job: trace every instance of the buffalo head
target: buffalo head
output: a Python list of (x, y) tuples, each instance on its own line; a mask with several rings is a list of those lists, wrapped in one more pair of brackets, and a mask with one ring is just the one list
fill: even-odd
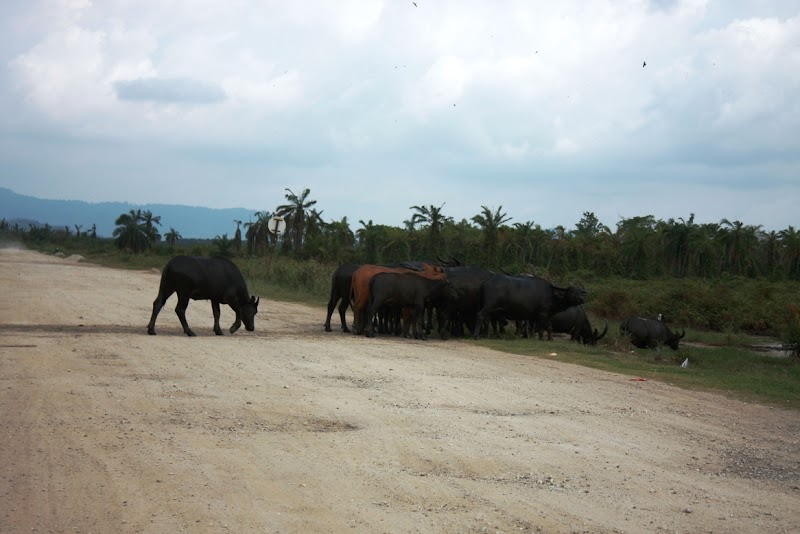
[(241, 306), (240, 312), (237, 312), (237, 316), (236, 320), (230, 329), (230, 333), (234, 333), (239, 327), (242, 321), (243, 322), (247, 331), (255, 331), (254, 320), (260, 299), (253, 296), (251, 296), (250, 300)]
[(566, 288), (553, 286), (554, 293), (554, 297), (562, 303), (563, 309), (574, 306), (577, 306), (585, 303), (586, 299), (586, 292), (584, 288), (576, 285), (573, 285)]
[(674, 350), (678, 350), (679, 346), (679, 342), (685, 335), (685, 328), (680, 335), (672, 332), (667, 331), (667, 338), (665, 344)]
[[(588, 341), (589, 344), (594, 345), (604, 337), (607, 332), (608, 328), (608, 322), (606, 319), (605, 326), (603, 332), (598, 334), (598, 330), (595, 328), (592, 333), (591, 337)], [(584, 339), (584, 344), (586, 344), (588, 340)]]

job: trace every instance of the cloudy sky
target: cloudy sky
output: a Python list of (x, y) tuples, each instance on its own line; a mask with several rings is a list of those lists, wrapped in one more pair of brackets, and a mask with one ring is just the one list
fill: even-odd
[(348, 218), (355, 229), (360, 219), (398, 226), (412, 215), (410, 205), (444, 205), (443, 212), (459, 220), (500, 205), (513, 221), (572, 227), (589, 210), (613, 229), (620, 218), (651, 214), (661, 219), (695, 216), (698, 223), (728, 218), (779, 230), (800, 222), (800, 2), (793, 0), (532, 1), (528, 0), (286, 0), (2, 0), (0, 8), (0, 186), (41, 198), (181, 204), (271, 211), (284, 200), (285, 187), (299, 193), (307, 186), (326, 220)]

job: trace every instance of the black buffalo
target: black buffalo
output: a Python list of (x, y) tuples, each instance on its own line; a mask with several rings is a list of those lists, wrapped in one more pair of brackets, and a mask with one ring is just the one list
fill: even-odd
[[(411, 273), (378, 273), (370, 280), (369, 289), (369, 302), (366, 315), (366, 334), (369, 338), (374, 336), (374, 317), (379, 310), (385, 307), (403, 308), (408, 310), (409, 320), (413, 329), (415, 338), (426, 339), (423, 321), (425, 308), (428, 303), (439, 303), (452, 297), (452, 287), (446, 279), (430, 279)], [(409, 326), (407, 322), (403, 332), (408, 335)]]
[(639, 348), (653, 348), (665, 344), (674, 350), (678, 350), (679, 342), (685, 335), (685, 330), (680, 334), (673, 333), (662, 320), (637, 317), (632, 317), (625, 320), (620, 327), (620, 332), (623, 337), (627, 336), (632, 344)]
[(362, 265), (358, 264), (346, 263), (338, 267), (332, 276), (330, 298), (328, 304), (327, 316), (324, 326), (326, 332), (331, 332), (331, 318), (336, 305), (340, 302), (338, 309), (341, 321), (341, 330), (344, 332), (350, 332), (346, 323), (346, 311), (350, 303), (350, 298), (352, 279), (353, 273)]
[(572, 306), (583, 304), (586, 298), (585, 290), (579, 286), (559, 287), (541, 278), (526, 275), (518, 276), (495, 274), (482, 283), (480, 294), (481, 307), (476, 317), (472, 336), (477, 339), (485, 319), (497, 320), (504, 319), (529, 322), (537, 327), (539, 339), (543, 339), (543, 331), (549, 322), (551, 316)]
[(585, 310), (580, 306), (573, 306), (555, 314), (550, 319), (550, 328), (552, 332), (570, 334), (572, 340), (576, 341), (580, 341), (584, 344), (596, 345), (598, 341), (604, 337), (608, 329), (608, 322), (606, 321), (604, 330), (599, 334), (597, 328), (593, 330)]
[(463, 336), (465, 327), (471, 333), (477, 314), (481, 308), (480, 293), (482, 283), (496, 273), (482, 268), (469, 266), (457, 266), (455, 267), (445, 267), (445, 272), (454, 289), (455, 295), (449, 302), (447, 311), (450, 334), (459, 337)]
[(254, 331), (254, 318), (260, 300), (250, 295), (243, 277), (234, 263), (224, 258), (176, 256), (168, 262), (162, 273), (158, 295), (153, 303), (153, 310), (147, 330), (149, 335), (155, 335), (155, 324), (157, 316), (169, 297), (177, 291), (178, 301), (175, 311), (182, 325), (185, 335), (196, 336), (186, 322), (185, 311), (190, 300), (211, 300), (214, 322), (214, 332), (218, 335), (223, 335), (219, 324), (220, 312), (220, 304), (228, 304), (236, 314), (236, 320), (230, 328), (231, 334), (238, 330), (243, 321), (247, 331)]

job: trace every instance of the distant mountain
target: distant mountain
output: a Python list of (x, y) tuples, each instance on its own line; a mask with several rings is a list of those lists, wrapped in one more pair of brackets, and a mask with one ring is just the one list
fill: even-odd
[(98, 237), (111, 237), (115, 226), (114, 221), (123, 213), (138, 209), (149, 210), (156, 216), (161, 216), (160, 234), (164, 235), (172, 226), (185, 238), (210, 238), (225, 234), (232, 238), (236, 228), (234, 220), (248, 221), (253, 219), (255, 211), (241, 208), (217, 209), (179, 205), (153, 204), (136, 205), (122, 202), (110, 202), (94, 203), (70, 200), (48, 200), (17, 194), (9, 189), (0, 187), (0, 219), (4, 219), (12, 224), (16, 221), (25, 229), (32, 220), (58, 228), (68, 227), (74, 232), (74, 225), (81, 225), (84, 232), (91, 228), (92, 224), (96, 224)]

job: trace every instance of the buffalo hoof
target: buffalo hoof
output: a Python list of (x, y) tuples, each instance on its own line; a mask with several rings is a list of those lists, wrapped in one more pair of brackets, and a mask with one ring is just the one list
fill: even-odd
[(342, 327), (342, 331), (346, 333), (350, 333), (350, 330), (345, 326), (346, 327)]
[(187, 336), (191, 337), (195, 337), (196, 335), (191, 329), (187, 329), (185, 332)]
[(216, 330), (215, 329), (214, 333), (219, 336), (222, 336), (223, 334), (222, 330), (220, 329)]
[(327, 332), (332, 332), (332, 330), (330, 326), (325, 326), (324, 331)]
[(148, 334), (151, 335), (156, 335), (155, 329), (153, 328), (148, 328), (147, 331)]

